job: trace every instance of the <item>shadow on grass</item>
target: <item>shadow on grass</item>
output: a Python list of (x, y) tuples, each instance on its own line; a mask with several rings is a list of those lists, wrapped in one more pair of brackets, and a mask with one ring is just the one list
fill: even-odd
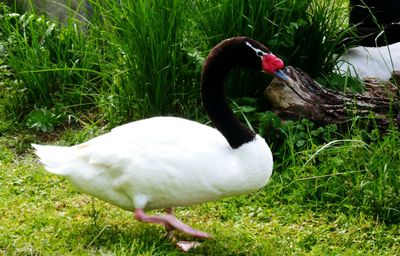
[[(102, 225), (100, 224), (89, 224), (81, 230), (81, 234), (71, 231), (69, 240), (79, 239), (83, 244), (82, 245), (85, 252), (94, 253), (99, 253), (112, 252), (117, 255), (219, 255), (255, 255), (261, 253), (271, 252), (272, 245), (269, 240), (264, 240), (260, 237), (254, 237), (248, 234), (239, 232), (233, 233), (226, 229), (220, 230), (212, 227), (212, 232), (215, 238), (208, 240), (198, 240), (202, 244), (198, 247), (191, 250), (187, 253), (180, 251), (171, 240), (167, 238), (165, 230), (161, 227), (148, 224), (137, 223), (133, 226)], [(192, 240), (194, 239), (180, 233), (175, 233), (178, 240)]]

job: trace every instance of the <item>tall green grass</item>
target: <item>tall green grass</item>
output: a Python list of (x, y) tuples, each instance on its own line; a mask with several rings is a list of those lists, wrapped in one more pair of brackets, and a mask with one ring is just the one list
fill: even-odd
[(400, 152), (398, 145), (400, 144), (400, 134), (397, 128), (390, 128), (387, 134), (383, 134), (377, 129), (367, 130), (364, 123), (357, 120), (352, 121), (352, 128), (345, 132), (341, 131), (334, 125), (323, 127), (314, 127), (313, 123), (304, 120), (300, 122), (290, 122), (281, 127), (286, 137), (285, 142), (275, 149), (278, 164), (277, 169), (278, 173), (275, 178), (282, 182), (279, 186), (283, 184), (277, 196), (302, 205), (308, 205), (317, 211), (322, 209), (346, 213), (362, 212), (388, 224), (396, 224), (400, 222), (400, 178), (399, 174)]
[[(281, 42), (285, 42), (281, 49), (284, 53), (291, 65), (301, 68), (313, 77), (330, 74), (337, 62), (338, 55), (336, 54), (335, 50), (352, 29), (348, 27), (348, 20), (347, 16), (348, 10), (348, 6), (339, 1), (310, 1), (307, 5), (306, 15), (304, 15), (295, 22), (291, 22), (284, 24), (284, 31)], [(304, 3), (306, 1), (299, 1)]]
[[(198, 29), (204, 34), (210, 47), (222, 40), (234, 36), (243, 35), (253, 38), (262, 42), (268, 47), (277, 55), (287, 61), (285, 54), (279, 48), (285, 28), (285, 24), (296, 23), (300, 19), (306, 17), (308, 3), (306, 1), (258, 0), (253, 1), (249, 0), (242, 1), (236, 0), (231, 1), (227, 0), (220, 0), (218, 1), (196, 1), (197, 12), (194, 18), (196, 21)], [(257, 72), (247, 71), (241, 71), (231, 75), (230, 80), (227, 85), (228, 94), (234, 97), (247, 95), (248, 96), (254, 96), (263, 91), (265, 85), (268, 81), (268, 77)], [(251, 84), (247, 81), (253, 81)]]
[(283, 204), (309, 208), (317, 212), (328, 210), (334, 212), (348, 215), (361, 213), (371, 217), (377, 221), (396, 225), (400, 224), (400, 133), (394, 125), (388, 128), (385, 133), (374, 123), (372, 118), (367, 122), (356, 117), (349, 119), (347, 124), (319, 126), (308, 120), (288, 121), (282, 122), (274, 113), (257, 111), (255, 107), (258, 103), (253, 99), (242, 99), (236, 102), (236, 111), (244, 115), (242, 122), (249, 121), (255, 130), (266, 139), (274, 155), (274, 172), (270, 184), (266, 187), (265, 192), (274, 191), (271, 197), (268, 193), (268, 204), (274, 204), (276, 200)]
[(104, 88), (103, 95), (107, 98), (102, 102), (108, 102), (111, 98), (111, 104), (104, 104), (107, 113), (131, 119), (164, 114), (178, 114), (185, 115), (189, 104), (197, 102), (192, 102), (193, 98), (198, 99), (198, 73), (193, 72), (193, 66), (185, 48), (185, 37), (186, 21), (190, 4), (186, 1), (177, 0), (167, 1), (122, 1), (120, 5), (115, 1), (110, 1), (106, 3), (97, 4), (95, 9), (102, 20), (104, 35), (110, 43), (109, 55), (115, 58), (112, 64), (112, 80), (108, 88)]
[[(185, 1), (181, 0), (147, 1), (109, 1), (89, 0), (95, 12), (88, 24), (69, 22), (67, 26), (62, 26), (35, 14), (15, 15), (2, 4), (1, 31), (2, 59), (12, 74), (12, 81), (2, 84), (2, 108), (7, 118), (20, 122), (29, 118), (30, 111), (45, 108), (52, 112), (55, 107), (75, 116), (89, 112), (97, 113), (96, 117), (115, 124), (149, 116), (164, 114), (197, 117), (202, 113), (199, 101), (199, 79), (202, 62), (211, 47), (224, 38), (236, 35), (246, 35), (259, 40), (267, 45), (290, 65), (296, 65), (315, 75), (328, 72), (332, 62), (331, 50), (340, 38), (337, 32), (343, 25), (341, 4), (327, 3), (320, 1), (269, 0), (265, 1)], [(232, 76), (227, 90), (230, 97), (260, 95), (268, 81), (268, 76), (255, 72), (241, 72)]]
[(5, 14), (0, 17), (2, 25), (0, 29), (3, 39), (2, 44), (4, 51), (2, 56), (6, 65), (10, 68), (14, 78), (12, 82), (2, 84), (2, 106), (7, 118), (12, 118), (16, 120), (23, 120), (29, 112), (36, 108), (45, 107), (51, 108), (60, 103), (66, 108), (75, 111), (83, 108), (87, 109), (94, 106), (94, 96), (97, 92), (97, 88), (102, 85), (102, 75), (99, 69), (100, 55), (96, 42), (80, 31), (78, 27), (72, 24), (67, 27), (62, 27), (54, 22), (48, 21), (42, 16), (37, 16), (33, 14), (26, 14), (20, 15), (12, 13), (7, 13), (7, 9), (2, 5)]

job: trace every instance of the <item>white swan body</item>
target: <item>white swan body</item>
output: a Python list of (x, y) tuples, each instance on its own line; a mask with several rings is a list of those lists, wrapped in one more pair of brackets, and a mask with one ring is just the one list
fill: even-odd
[(400, 42), (391, 45), (379, 47), (366, 47), (360, 46), (349, 49), (344, 54), (339, 57), (338, 68), (337, 72), (340, 74), (346, 74), (348, 71), (351, 76), (363, 78), (370, 77), (377, 77), (383, 80), (390, 80), (392, 71), (400, 70)]
[[(92, 139), (79, 145), (68, 147), (33, 145), (40, 160), (48, 171), (67, 177), (80, 191), (87, 193), (134, 213), (135, 218), (140, 221), (165, 225), (168, 231), (178, 230), (198, 238), (210, 238), (209, 234), (197, 230), (176, 219), (171, 213), (171, 207), (190, 205), (219, 199), (257, 190), (266, 185), (272, 173), (273, 163), (272, 154), (265, 140), (239, 122), (230, 108), (225, 96), (224, 81), (231, 69), (237, 67), (257, 69), (284, 79), (288, 79), (280, 70), (283, 66), (283, 62), (257, 41), (244, 37), (235, 37), (223, 41), (212, 49), (204, 64), (201, 80), (201, 93), (204, 106), (216, 129), (191, 121), (174, 117), (157, 117), (134, 122), (115, 128), (111, 132)], [(148, 216), (144, 210), (166, 208), (168, 214), (161, 216)]]
[(232, 149), (218, 130), (192, 121), (174, 117), (156, 117), (126, 124), (116, 128), (110, 132), (90, 140), (82, 144), (70, 147), (46, 146), (34, 145), (38, 155), (48, 171), (67, 177), (80, 191), (87, 193), (125, 209), (132, 211), (137, 208), (154, 209), (188, 205), (210, 201), (253, 191), (265, 186), (272, 173), (272, 154), (264, 139), (258, 136), (252, 141), (247, 143), (236, 149)]

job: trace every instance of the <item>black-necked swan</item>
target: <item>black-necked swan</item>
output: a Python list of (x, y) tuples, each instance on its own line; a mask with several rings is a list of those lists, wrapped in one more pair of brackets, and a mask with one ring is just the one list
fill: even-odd
[[(134, 212), (134, 216), (138, 221), (162, 224), (169, 230), (178, 230), (195, 237), (208, 238), (209, 234), (195, 229), (181, 222), (172, 215), (172, 207), (186, 206), (255, 191), (266, 185), (272, 173), (273, 163), (272, 154), (265, 140), (240, 123), (234, 115), (227, 102), (224, 87), (224, 81), (232, 67), (257, 69), (284, 79), (288, 79), (282, 72), (283, 62), (260, 43), (247, 37), (234, 37), (223, 41), (212, 49), (204, 64), (201, 80), (201, 90), (203, 105), (216, 129), (193, 121), (175, 117), (156, 117), (132, 122), (115, 128), (110, 132), (78, 145), (68, 147), (44, 145), (32, 145), (47, 171), (64, 176), (80, 191), (108, 202), (126, 210)], [(144, 211), (163, 208), (167, 209), (166, 215), (147, 215)]]

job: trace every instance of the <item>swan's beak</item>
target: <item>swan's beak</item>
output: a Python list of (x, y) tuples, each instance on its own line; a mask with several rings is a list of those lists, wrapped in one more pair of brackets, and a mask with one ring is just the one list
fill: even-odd
[(278, 70), (274, 72), (274, 75), (277, 77), (282, 79), (283, 80), (288, 81), (291, 79), (286, 75), (284, 74), (282, 70)]

